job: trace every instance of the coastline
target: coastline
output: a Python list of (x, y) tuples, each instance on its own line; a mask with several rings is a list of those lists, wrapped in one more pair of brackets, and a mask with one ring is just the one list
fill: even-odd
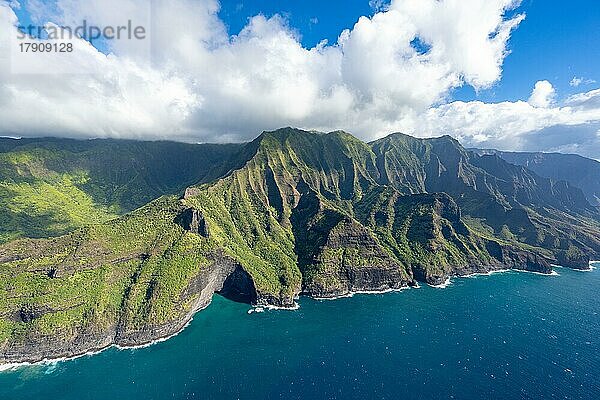
[(193, 320), (193, 316), (180, 330), (168, 336), (159, 338), (147, 343), (131, 346), (124, 346), (116, 344), (112, 344), (104, 348), (87, 352), (82, 354), (69, 357), (62, 357), (53, 359), (49, 358), (35, 362), (26, 362), (0, 365), (0, 373), (17, 369), (23, 367), (52, 365), (57, 363), (71, 361), (90, 356), (98, 355), (113, 348), (114, 348), (120, 351), (141, 349), (150, 347), (159, 343), (165, 342), (177, 336), (185, 330), (190, 325)]
[[(180, 329), (169, 335), (155, 339), (149, 342), (137, 345), (127, 346), (120, 345), (115, 343), (100, 349), (96, 349), (85, 353), (68, 357), (50, 358), (35, 362), (27, 362), (7, 364), (0, 364), (0, 373), (16, 370), (23, 367), (41, 366), (50, 365), (62, 362), (66, 362), (90, 356), (94, 356), (114, 348), (120, 351), (144, 349), (169, 340), (181, 334), (193, 321), (195, 315), (208, 307), (212, 303), (212, 299), (211, 302), (193, 312)], [(515, 271), (521, 273), (528, 273), (545, 276), (560, 276), (559, 272), (553, 271), (549, 274), (537, 272), (514, 269), (502, 269), (479, 273), (448, 277), (444, 283), (439, 285), (426, 284), (432, 288), (441, 289), (446, 288), (452, 284), (451, 278), (474, 278), (478, 276), (489, 276), (497, 274)], [(410, 289), (418, 289), (422, 287), (418, 284), (415, 286), (407, 286), (397, 289), (387, 289), (379, 291), (354, 291), (344, 295), (324, 298), (305, 296), (317, 301), (331, 301), (346, 298), (350, 298), (356, 295), (364, 294), (368, 295), (375, 294), (384, 294), (396, 292), (400, 292)], [(301, 306), (295, 301), (293, 307), (282, 307), (270, 305), (255, 305), (249, 310), (266, 309), (273, 311), (291, 311), (298, 310)], [(573, 271), (584, 272), (590, 272), (595, 270), (600, 261), (589, 261), (590, 269), (585, 270), (569, 269)], [(552, 267), (567, 268), (558, 265)], [(249, 314), (260, 312), (261, 311), (255, 311)]]
[(581, 273), (591, 272), (595, 270), (599, 267), (600, 267), (600, 261), (589, 261), (589, 268), (587, 269), (578, 269), (570, 268), (558, 265), (552, 265), (553, 267), (560, 268), (568, 269), (577, 272), (583, 272)]
[[(147, 348), (167, 341), (177, 336), (190, 326), (194, 319), (195, 315), (210, 306), (212, 301), (205, 306), (194, 311), (189, 319), (182, 326), (179, 330), (169, 335), (158, 338), (146, 343), (131, 346), (121, 345), (114, 343), (103, 348), (89, 351), (85, 353), (68, 357), (50, 358), (35, 362), (26, 362), (7, 364), (0, 364), (0, 373), (15, 370), (19, 368), (26, 367), (52, 365), (58, 363), (71, 361), (90, 356), (94, 356), (114, 348), (120, 351), (131, 350), (137, 350)], [(299, 303), (295, 302), (293, 307), (281, 307), (270, 305), (256, 305), (250, 310), (261, 308), (273, 311), (293, 311), (300, 308)]]
[(357, 295), (364, 294), (369, 295), (384, 294), (388, 293), (399, 292), (411, 289), (418, 289), (421, 287), (417, 284), (416, 286), (405, 286), (401, 288), (395, 289), (387, 289), (376, 291), (378, 290), (364, 290), (352, 291), (346, 294), (330, 297), (324, 297), (306, 296), (312, 299), (318, 301), (331, 301), (346, 298), (351, 298)]
[(121, 345), (114, 343), (103, 348), (91, 350), (85, 353), (67, 357), (51, 358), (47, 358), (40, 361), (32, 362), (26, 361), (18, 363), (4, 364), (0, 364), (0, 373), (15, 370), (19, 368), (37, 366), (52, 365), (57, 363), (71, 361), (90, 356), (95, 356), (113, 348), (114, 348), (120, 351), (142, 349), (147, 348), (160, 343), (165, 342), (179, 335), (193, 322), (195, 315), (208, 307), (212, 303), (212, 299), (211, 302), (191, 313), (191, 315), (179, 330), (173, 333), (153, 340), (149, 342), (131, 346)]
[[(442, 284), (434, 285), (429, 284), (427, 285), (433, 288), (440, 289), (442, 289), (446, 288), (451, 285), (452, 285), (451, 277), (448, 277)], [(459, 276), (458, 276), (456, 277), (461, 277)]]
[(526, 273), (544, 276), (560, 276), (560, 274), (556, 271), (552, 270), (552, 272), (550, 273), (545, 273), (532, 271), (520, 270), (515, 269), (514, 271), (520, 273)]
[(499, 274), (514, 271), (510, 269), (500, 269), (498, 270), (493, 270), (486, 272), (467, 274), (469, 275), (459, 276), (462, 278), (474, 278), (480, 276), (490, 276), (495, 274)]

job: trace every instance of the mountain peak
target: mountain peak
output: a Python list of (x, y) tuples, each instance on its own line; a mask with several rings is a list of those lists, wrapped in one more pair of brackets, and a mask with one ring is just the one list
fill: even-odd
[(372, 145), (378, 143), (394, 141), (396, 142), (415, 143), (431, 143), (436, 142), (441, 143), (446, 142), (451, 143), (455, 146), (460, 146), (462, 149), (462, 146), (458, 140), (450, 135), (447, 134), (445, 135), (434, 137), (429, 137), (423, 138), (411, 135), (401, 132), (394, 132), (382, 138), (373, 141), (368, 144)]

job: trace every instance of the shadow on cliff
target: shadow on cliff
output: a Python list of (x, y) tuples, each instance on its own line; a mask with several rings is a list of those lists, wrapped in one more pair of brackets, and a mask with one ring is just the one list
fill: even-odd
[(249, 274), (239, 265), (224, 281), (222, 290), (216, 292), (216, 293), (230, 300), (240, 303), (251, 304), (255, 304), (257, 300), (257, 295), (255, 286), (253, 281)]

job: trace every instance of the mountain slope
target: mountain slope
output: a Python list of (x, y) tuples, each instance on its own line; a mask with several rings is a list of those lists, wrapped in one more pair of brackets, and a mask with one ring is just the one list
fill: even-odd
[(186, 187), (203, 179), (210, 170), (239, 150), (240, 145), (194, 145), (166, 142), (141, 142), (117, 140), (95, 140), (83, 141), (47, 138), (43, 139), (0, 139), (0, 243), (21, 237), (41, 238), (61, 235), (83, 226), (103, 222), (141, 206), (165, 194), (182, 192)]
[[(445, 138), (422, 141), (397, 135), (369, 145), (343, 132), (317, 133), (288, 128), (264, 133), (211, 172), (219, 177), (187, 188), (181, 198), (167, 195), (127, 214), (100, 224), (84, 227), (60, 238), (18, 240), (0, 247), (0, 363), (74, 355), (116, 343), (122, 345), (142, 344), (175, 333), (189, 321), (193, 313), (206, 306), (214, 292), (256, 304), (291, 308), (300, 293), (318, 297), (335, 297), (358, 291), (402, 289), (419, 281), (439, 285), (451, 276), (508, 268), (550, 273), (553, 261), (581, 268), (591, 254), (599, 253), (600, 247), (593, 239), (598, 227), (588, 203), (579, 198), (580, 191), (555, 184), (561, 200), (542, 192), (553, 185), (522, 168), (494, 171), (495, 166), (469, 155), (458, 143)], [(531, 244), (521, 241), (527, 232), (511, 233), (517, 225), (496, 232), (486, 221), (510, 218), (515, 213), (538, 232), (554, 233), (559, 242), (543, 249), (544, 240)], [(560, 214), (564, 216), (560, 225), (538, 228)], [(491, 205), (492, 217), (474, 202), (481, 200)], [(585, 224), (571, 219), (586, 214)]]
[[(525, 168), (508, 163), (495, 155), (478, 155), (465, 149), (455, 140), (447, 136), (431, 139), (418, 139), (402, 134), (394, 134), (371, 144), (377, 156), (377, 164), (383, 178), (380, 183), (392, 185), (404, 193), (444, 192), (453, 197), (474, 227), (482, 234), (486, 234), (516, 243), (523, 243), (558, 254), (565, 254), (573, 247), (581, 248), (583, 252), (597, 258), (600, 244), (600, 230), (597, 211), (587, 201), (582, 191), (566, 182), (543, 178)], [(578, 264), (581, 268), (587, 268), (587, 261), (577, 258), (578, 262), (565, 262), (571, 266)]]
[(565, 181), (576, 187), (581, 188), (590, 203), (595, 206), (600, 206), (600, 162), (573, 154), (547, 153), (507, 152), (492, 150), (475, 150), (476, 152), (484, 154), (495, 154), (510, 163), (522, 166), (530, 170), (543, 177), (549, 178), (558, 181)]

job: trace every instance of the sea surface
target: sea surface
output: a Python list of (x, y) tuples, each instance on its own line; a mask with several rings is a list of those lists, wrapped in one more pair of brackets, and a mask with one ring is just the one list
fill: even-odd
[(362, 295), (330, 301), (301, 298), (296, 311), (268, 310), (247, 314), (251, 307), (216, 296), (211, 306), (197, 315), (191, 325), (176, 337), (148, 348), (121, 350), (113, 348), (100, 354), (52, 364), (22, 367), (0, 373), (0, 400), (52, 399), (129, 399), (492, 399), (600, 399), (600, 269), (590, 272), (579, 272), (558, 268), (558, 277), (512, 272), (452, 280), (452, 284), (443, 289), (427, 287), (386, 294)]

